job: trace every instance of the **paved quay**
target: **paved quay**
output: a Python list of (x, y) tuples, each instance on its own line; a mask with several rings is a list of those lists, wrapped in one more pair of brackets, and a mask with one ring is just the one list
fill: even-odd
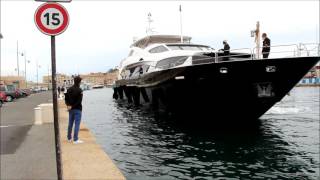
[[(19, 179), (24, 180), (46, 180), (57, 179), (55, 147), (54, 140), (54, 129), (53, 122), (44, 122), (40, 125), (34, 125), (35, 119), (34, 108), (40, 104), (52, 102), (52, 92), (42, 92), (44, 93), (33, 94), (26, 98), (18, 99), (13, 102), (5, 104), (0, 110), (0, 115), (1, 159), (0, 168), (1, 170), (0, 179), (9, 180)], [(125, 177), (108, 156), (96, 142), (96, 140), (87, 127), (81, 122), (79, 137), (85, 142), (82, 144), (77, 144), (69, 143), (66, 139), (66, 133), (68, 118), (68, 113), (64, 102), (59, 100), (59, 115), (61, 148), (63, 179), (68, 180), (88, 180), (92, 179), (107, 180), (125, 180)], [(49, 113), (48, 111), (44, 112), (41, 113)], [(49, 117), (49, 115), (43, 115)]]
[(41, 103), (47, 103), (52, 101), (52, 93), (48, 91), (32, 95), (26, 98), (18, 99), (13, 102), (7, 103), (0, 110), (0, 118), (1, 156), (0, 154), (1, 160), (0, 166), (1, 172), (1, 179), (22, 179), (26, 180), (30, 179), (57, 179), (56, 166), (55, 146), (54, 141), (54, 132), (53, 123), (48, 123), (40, 125), (34, 125), (34, 108)]
[(63, 178), (64, 180), (73, 179), (77, 179), (88, 180), (92, 179), (107, 180), (125, 180), (125, 178), (121, 172), (109, 157), (97, 143), (95, 138), (90, 131), (85, 125), (84, 123), (81, 123), (79, 134), (79, 138), (85, 142), (82, 144), (73, 144), (68, 142), (66, 137), (68, 122), (68, 113), (65, 105), (63, 101), (59, 101), (59, 113), (60, 133), (61, 137), (60, 138), (62, 150)]

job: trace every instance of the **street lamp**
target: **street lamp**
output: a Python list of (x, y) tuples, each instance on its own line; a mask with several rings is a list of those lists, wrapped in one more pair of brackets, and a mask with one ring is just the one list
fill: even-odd
[(38, 65), (38, 61), (36, 61), (37, 75), (37, 89), (38, 87), (38, 69), (41, 68), (41, 67), (42, 66)]
[(48, 90), (50, 90), (50, 73), (51, 69), (50, 71), (50, 66), (48, 64)]
[(30, 60), (27, 60), (26, 55), (26, 51), (25, 53), (21, 53), (21, 56), (24, 56), (25, 64), (25, 69), (24, 73), (26, 84), (26, 89), (27, 87), (27, 63), (30, 63)]
[(19, 55), (24, 56), (23, 52), (19, 52), (19, 48), (18, 39), (17, 42), (17, 72), (19, 77), (20, 75), (19, 62)]
[[(1, 63), (1, 56), (0, 59), (0, 81), (1, 79), (1, 66), (2, 68)], [(3, 39), (3, 36), (1, 32), (0, 35), (0, 40)], [(1, 54), (1, 44), (0, 46), (0, 56)]]
[(18, 39), (17, 42), (17, 68), (18, 78), (19, 76), (19, 54), (18, 43)]

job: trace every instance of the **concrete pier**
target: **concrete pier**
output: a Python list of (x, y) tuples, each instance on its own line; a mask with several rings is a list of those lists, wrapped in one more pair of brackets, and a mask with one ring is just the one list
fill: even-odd
[(62, 153), (63, 175), (64, 179), (83, 179), (115, 180), (124, 180), (125, 178), (121, 172), (116, 166), (113, 162), (103, 150), (100, 145), (97, 144), (95, 137), (91, 133), (89, 129), (82, 122), (80, 127), (79, 138), (85, 142), (82, 144), (74, 144), (67, 141), (68, 112), (65, 105), (63, 101), (59, 101), (59, 114), (61, 149)]
[[(0, 179), (12, 179), (53, 180), (57, 179), (55, 146), (54, 137), (54, 129), (52, 119), (52, 107), (50, 104), (52, 101), (52, 92), (47, 92), (32, 94), (30, 97), (18, 99), (13, 102), (5, 104), (0, 110), (0, 135), (1, 139), (0, 164)], [(82, 144), (76, 144), (68, 143), (66, 137), (66, 133), (68, 118), (68, 113), (62, 100), (59, 103), (59, 115), (62, 155), (63, 175), (63, 179), (68, 180), (90, 180), (88, 179), (122, 180), (126, 179), (113, 162), (96, 142), (94, 137), (82, 122), (79, 137), (85, 142)], [(34, 110), (38, 107), (40, 112)]]
[(16, 179), (27, 180), (25, 179), (40, 180), (40, 179), (53, 180), (57, 179), (55, 149), (54, 138), (53, 123), (44, 123), (40, 125), (34, 125), (34, 109), (40, 104), (53, 102), (51, 101), (52, 95), (50, 91), (34, 94), (33, 94), (26, 98), (17, 99), (10, 103), (6, 103), (0, 110), (0, 119), (1, 155), (0, 170), (1, 168), (0, 179), (8, 179), (12, 180)]

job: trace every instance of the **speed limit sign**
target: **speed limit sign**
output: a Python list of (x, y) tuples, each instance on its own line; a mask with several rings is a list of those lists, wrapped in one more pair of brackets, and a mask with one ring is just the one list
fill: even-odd
[(47, 35), (51, 36), (51, 65), (52, 73), (51, 77), (52, 81), (52, 93), (53, 111), (55, 139), (56, 156), (57, 172), (57, 179), (62, 180), (63, 175), (62, 174), (60, 139), (59, 123), (58, 112), (57, 87), (56, 70), (56, 49), (55, 36), (60, 34), (65, 31), (68, 25), (69, 21), (69, 16), (65, 8), (61, 5), (57, 3), (45, 3), (40, 5), (36, 11), (34, 17), (35, 23), (39, 30), (43, 33)]
[(39, 30), (43, 33), (51, 36), (55, 36), (60, 34), (65, 31), (68, 25), (69, 21), (69, 16), (67, 10), (61, 5), (57, 3), (46, 3), (40, 6), (39, 6), (35, 13), (35, 23)]

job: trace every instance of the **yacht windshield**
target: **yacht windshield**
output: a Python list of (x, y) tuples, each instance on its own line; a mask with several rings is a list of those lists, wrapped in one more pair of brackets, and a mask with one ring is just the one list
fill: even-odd
[(168, 51), (168, 49), (161, 45), (162, 46), (158, 46), (149, 50), (150, 53), (159, 53), (163, 52)]
[(195, 51), (210, 50), (210, 47), (195, 45), (169, 45), (171, 44), (167, 45), (171, 50), (188, 50)]

